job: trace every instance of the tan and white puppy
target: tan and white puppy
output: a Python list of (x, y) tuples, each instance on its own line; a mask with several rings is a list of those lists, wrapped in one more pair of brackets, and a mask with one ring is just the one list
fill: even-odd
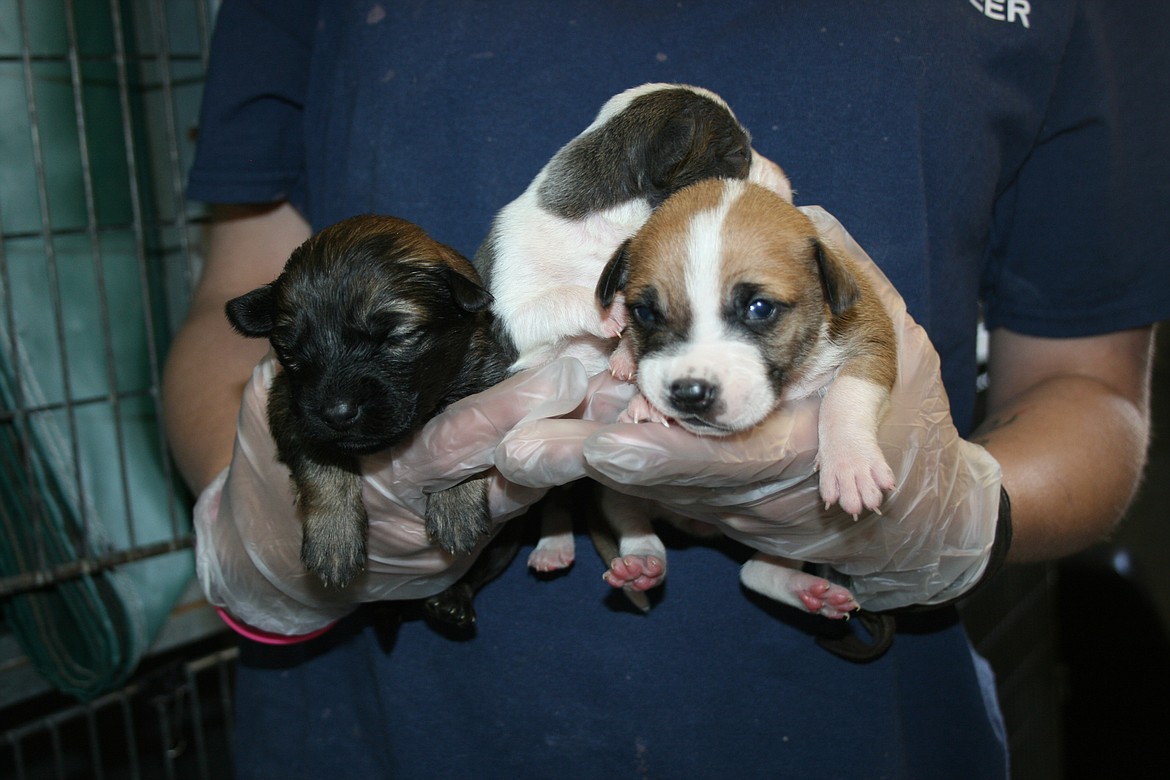
[[(605, 306), (623, 294), (629, 318), (626, 341), (636, 366), (639, 391), (622, 419), (672, 421), (701, 436), (724, 436), (755, 427), (786, 401), (824, 391), (819, 420), (818, 465), (821, 497), (854, 516), (880, 508), (884, 492), (894, 488), (894, 476), (878, 444), (876, 433), (896, 377), (896, 347), (892, 325), (863, 271), (848, 257), (819, 236), (812, 222), (784, 197), (747, 181), (707, 180), (680, 190), (657, 209), (639, 232), (616, 253), (598, 286), (599, 301)], [(798, 562), (757, 554), (741, 571), (744, 586), (780, 601), (838, 618), (857, 606), (847, 590), (799, 570)], [(645, 507), (609, 495), (606, 510), (622, 541), (622, 558), (615, 561), (606, 579), (615, 586), (654, 587), (665, 573), (664, 549), (650, 528)]]
[(710, 177), (748, 178), (791, 197), (789, 183), (780, 168), (750, 148), (750, 137), (723, 99), (708, 90), (688, 85), (653, 83), (631, 88), (609, 99), (589, 126), (554, 155), (520, 196), (499, 211), (473, 262), (494, 297), (493, 313), (516, 352), (514, 371), (542, 364), (566, 353), (582, 357), (587, 368), (604, 369), (622, 326), (621, 315), (600, 310), (595, 297), (597, 279), (616, 249), (642, 226), (654, 209), (680, 188)]
[[(711, 177), (752, 180), (791, 198), (791, 188), (781, 169), (751, 148), (749, 135), (722, 98), (706, 89), (682, 84), (649, 83), (620, 92), (605, 103), (591, 124), (551, 158), (521, 195), (499, 211), (473, 262), (491, 293), (498, 339), (513, 350), (513, 371), (534, 367), (566, 355), (580, 359), (591, 376), (605, 370), (625, 322), (622, 306), (601, 309), (595, 295), (598, 278), (615, 251), (642, 226), (651, 213), (673, 193), (690, 184)], [(544, 534), (529, 564), (544, 572), (568, 566), (574, 557), (572, 532), (564, 518)]]

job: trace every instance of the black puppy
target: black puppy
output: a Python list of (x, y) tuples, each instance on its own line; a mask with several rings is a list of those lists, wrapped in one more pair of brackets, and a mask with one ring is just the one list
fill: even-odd
[[(342, 221), (317, 233), (293, 252), (278, 279), (228, 302), (225, 313), (235, 329), (245, 336), (268, 338), (282, 367), (270, 387), (267, 413), (279, 459), (289, 467), (297, 510), (303, 525), (302, 563), (327, 586), (345, 587), (365, 568), (368, 516), (362, 501), (358, 457), (399, 444), (452, 402), (498, 383), (507, 373), (508, 361), (492, 333), (489, 295), (470, 263), (453, 249), (433, 240), (417, 225), (389, 216), (361, 216)], [(456, 553), (471, 552), (489, 526), (486, 479), (476, 478), (428, 497), (425, 526), (432, 539), (443, 548)]]

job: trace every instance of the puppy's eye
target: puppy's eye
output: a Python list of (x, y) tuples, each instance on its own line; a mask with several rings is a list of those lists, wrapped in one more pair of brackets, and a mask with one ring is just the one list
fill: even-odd
[(276, 349), (276, 356), (282, 367), (287, 373), (294, 373), (299, 370), (299, 366), (297, 362), (291, 358), (285, 350), (280, 349)]
[(654, 326), (657, 322), (657, 317), (654, 311), (651, 307), (644, 304), (637, 304), (631, 307), (630, 312), (634, 319), (643, 326), (650, 327)]
[(422, 333), (422, 329), (404, 325), (400, 325), (385, 333), (382, 340), (388, 345), (401, 345), (416, 340)]
[(744, 312), (744, 319), (751, 321), (760, 322), (768, 320), (774, 317), (778, 310), (777, 304), (763, 298), (756, 298), (748, 302)]

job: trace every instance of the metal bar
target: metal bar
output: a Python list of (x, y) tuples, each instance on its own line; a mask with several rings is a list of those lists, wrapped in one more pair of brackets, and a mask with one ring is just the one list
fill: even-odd
[(200, 702), (198, 682), (196, 678), (196, 671), (191, 664), (185, 670), (186, 684), (190, 692), (192, 733), (194, 740), (199, 777), (205, 780), (210, 780), (209, 769), (207, 759), (207, 746), (205, 738), (202, 708)]
[[(65, 403), (55, 402), (42, 404), (26, 404), (14, 412), (0, 411), (0, 423), (10, 422), (27, 415), (46, 412), (59, 411), (65, 408)], [(71, 404), (75, 409), (104, 402), (109, 399), (105, 396), (93, 396), (87, 395), (73, 398)], [(123, 401), (153, 395), (153, 390), (136, 390), (117, 394)]]
[(205, 0), (195, 0), (197, 21), (199, 30), (200, 52), (200, 60), (204, 73), (208, 66), (210, 33), (212, 26), (212, 12)]
[(68, 44), (70, 76), (78, 140), (86, 218), (86, 229), (94, 269), (107, 387), (105, 400), (109, 403), (113, 421), (115, 449), (117, 453), (128, 543), (131, 548), (137, 546), (132, 495), (126, 466), (128, 462), (121, 405), (118, 393), (119, 383), (113, 345), (112, 328), (105, 277), (105, 265), (97, 228), (97, 217), (82, 84), (82, 74), (78, 56), (78, 43), (74, 4), (74, 0), (65, 0), (65, 21)]
[(89, 556), (67, 563), (10, 576), (0, 579), (0, 599), (16, 594), (43, 588), (65, 581), (95, 574), (114, 567), (143, 559), (194, 547), (194, 536), (189, 535), (178, 539), (166, 540), (129, 549), (95, 556)]
[[(127, 746), (127, 754), (130, 765), (130, 777), (136, 780), (141, 776), (136, 733), (129, 699), (130, 693), (124, 693), (130, 689), (125, 689), (120, 701), (123, 723), (123, 729), (126, 736)], [(137, 686), (133, 686), (133, 691), (138, 691)]]
[[(229, 666), (225, 663), (218, 666), (218, 679), (221, 709), (224, 714), (224, 726), (227, 740), (229, 763), (233, 760), (235, 750), (234, 731), (234, 715), (231, 680), (229, 678)], [(238, 658), (238, 648), (232, 648), (232, 659)]]
[[(0, 286), (4, 291), (5, 318), (8, 337), (8, 349), (14, 369), (12, 391), (14, 408), (10, 414), (6, 413), (0, 422), (12, 424), (17, 444), (17, 455), (22, 467), (20, 473), (23, 486), (22, 494), (26, 497), (29, 516), (28, 521), (35, 524), (45, 517), (43, 498), (37, 489), (32, 462), (32, 444), (29, 429), (29, 414), (25, 399), (25, 380), (20, 368), (21, 346), (18, 335), (10, 273), (4, 241), (0, 239)], [(42, 546), (39, 557), (42, 561), (46, 560)], [(3, 211), (0, 207), (0, 225), (3, 221)], [(0, 527), (8, 524), (7, 515)]]
[(90, 749), (90, 769), (93, 774), (93, 780), (104, 780), (104, 772), (101, 751), (101, 745), (97, 730), (94, 706), (86, 705), (85, 710), (85, 716)]
[(189, 240), (185, 201), (184, 174), (179, 157), (178, 145), (177, 119), (175, 112), (174, 85), (168, 60), (170, 52), (169, 45), (169, 37), (166, 29), (165, 8), (163, 0), (155, 0), (155, 11), (156, 33), (160, 52), (159, 61), (161, 87), (167, 109), (165, 113), (165, 126), (175, 220), (178, 227), (178, 236), (182, 255), (187, 262), (188, 280), (188, 289), (193, 289), (193, 275), (190, 261), (193, 255)]
[[(159, 55), (160, 81), (163, 89), (167, 158), (167, 163), (170, 167), (173, 222), (179, 244), (179, 250), (184, 259), (186, 290), (194, 290), (194, 279), (191, 273), (192, 261), (192, 250), (187, 217), (185, 175), (179, 156), (179, 141), (177, 105), (171, 68), (171, 42), (166, 29), (166, 3), (159, 0), (154, 4)], [(159, 426), (159, 450), (163, 455), (163, 465), (169, 498), (176, 482), (163, 427)], [(154, 327), (147, 327), (147, 337), (150, 341), (150, 365), (152, 386), (161, 388), (161, 373), (158, 363), (158, 349), (154, 339)], [(171, 536), (179, 537), (179, 519), (171, 512)], [(160, 392), (156, 399), (156, 413), (159, 420), (165, 420)], [(142, 267), (144, 295), (149, 286), (145, 283), (146, 266), (144, 261)], [(174, 506), (174, 501), (168, 501), (167, 506)]]
[(171, 725), (167, 714), (166, 701), (164, 697), (157, 697), (154, 702), (157, 720), (162, 741), (161, 755), (163, 759), (164, 777), (168, 780), (173, 780), (175, 775), (174, 770), (173, 754), (171, 749), (172, 741)]
[[(146, 228), (157, 230), (172, 228), (176, 229), (181, 225), (177, 219), (155, 219), (151, 220), (144, 217), (141, 224)], [(61, 227), (53, 228), (51, 232), (54, 237), (70, 237), (87, 235), (88, 227)], [(0, 237), (6, 240), (21, 239), (36, 239), (42, 236), (42, 231), (14, 231), (0, 233)], [(110, 223), (98, 226), (99, 233), (115, 233), (124, 232), (135, 227), (135, 223)], [(188, 217), (184, 217), (182, 223), (189, 226), (193, 220)]]
[[(50, 281), (49, 293), (60, 354), (60, 366), (73, 465), (73, 475), (82, 527), (81, 555), (88, 555), (90, 520), (82, 477), (78, 430), (75, 411), (69, 404), (72, 394), (72, 382), (67, 351), (66, 334), (60, 291), (57, 260), (51, 227), (52, 223), (40, 130), (35, 81), (31, 58), (28, 14), (25, 0), (18, 0), (21, 35), (21, 48), (27, 105), (30, 119), (30, 136), (37, 187), (46, 265)], [(43, 548), (40, 552), (41, 560), (45, 560)]]
[(25, 770), (23, 752), (21, 741), (16, 734), (8, 733), (7, 740), (13, 751), (13, 761), (16, 773), (17, 780), (25, 780), (27, 776)]
[[(126, 48), (123, 34), (121, 1), (110, 0), (110, 10), (114, 28), (115, 60), (119, 89), (124, 147), (126, 155), (134, 241), (143, 305), (151, 386), (155, 388), (154, 407), (156, 418), (161, 423), (158, 427), (158, 449), (167, 491), (167, 503), (172, 537), (178, 539), (181, 534), (178, 518), (175, 513), (173, 464), (169, 456), (169, 449), (162, 423), (165, 419), (162, 407), (161, 386), (161, 371), (148, 272), (142, 199), (139, 187), (139, 173), (133, 128), (128, 76), (126, 65)], [(172, 144), (177, 142), (173, 134), (170, 137)]]
[[(32, 461), (32, 441), (29, 429), (29, 416), (24, 412), (25, 398), (25, 379), (20, 368), (20, 357), (22, 353), (15, 316), (14, 300), (11, 296), (11, 281), (8, 270), (7, 255), (0, 245), (0, 258), (3, 262), (2, 266), (4, 287), (8, 298), (6, 306), (11, 358), (14, 366), (14, 428), (19, 444), (19, 456), (22, 462), (25, 486), (24, 495), (28, 498), (31, 522), (35, 524), (45, 517), (44, 503), (36, 485)], [(22, 55), (28, 56), (28, 31), (26, 22), (22, 27)], [(36, 554), (40, 561), (47, 560), (42, 544), (38, 541)], [(21, 60), (27, 80), (28, 65), (26, 60)], [(30, 123), (34, 117), (30, 113)]]
[[(172, 53), (167, 56), (174, 62), (194, 63), (199, 62), (205, 64), (207, 59), (202, 51), (197, 53)], [(30, 53), (28, 60), (34, 63), (65, 63), (68, 55), (42, 54)], [(156, 60), (159, 55), (150, 53), (131, 54), (128, 59), (133, 62), (148, 62)], [(24, 58), (19, 55), (0, 54), (0, 64), (20, 64)], [(80, 61), (85, 62), (108, 62), (108, 55), (80, 55)]]
[(53, 747), (54, 766), (56, 771), (56, 776), (62, 780), (65, 780), (66, 776), (63, 760), (64, 754), (62, 748), (58, 726), (57, 722), (50, 722), (48, 729)]

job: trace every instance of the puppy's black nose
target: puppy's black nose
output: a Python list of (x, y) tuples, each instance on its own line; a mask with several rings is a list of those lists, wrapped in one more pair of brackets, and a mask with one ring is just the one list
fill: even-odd
[(691, 413), (702, 413), (711, 408), (718, 396), (718, 386), (701, 379), (687, 378), (673, 381), (670, 388), (670, 402), (677, 411)]
[(324, 407), (321, 411), (321, 418), (334, 430), (342, 431), (351, 427), (359, 417), (361, 409), (360, 404), (343, 399), (341, 399)]

